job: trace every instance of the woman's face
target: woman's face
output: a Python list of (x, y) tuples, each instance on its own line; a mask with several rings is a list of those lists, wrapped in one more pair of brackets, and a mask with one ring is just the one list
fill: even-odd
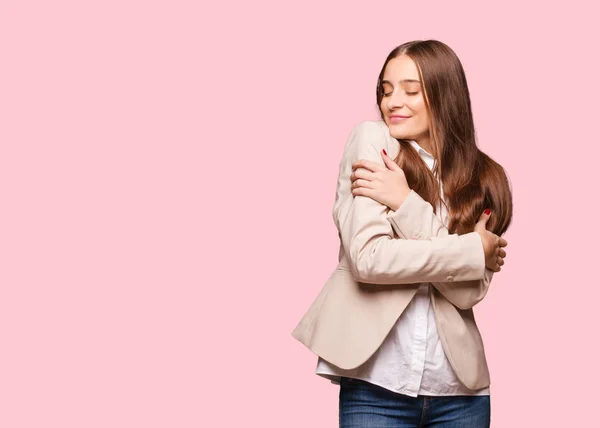
[(381, 88), (383, 94), (380, 107), (385, 121), (390, 131), (390, 135), (398, 139), (409, 139), (418, 141), (429, 140), (429, 114), (425, 105), (423, 90), (419, 77), (417, 66), (410, 57), (402, 55), (394, 58), (388, 62), (384, 72)]

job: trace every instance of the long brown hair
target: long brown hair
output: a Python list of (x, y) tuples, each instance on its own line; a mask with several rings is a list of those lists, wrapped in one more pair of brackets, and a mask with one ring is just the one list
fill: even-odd
[(441, 200), (439, 183), (437, 177), (441, 178), (445, 201), (449, 216), (448, 232), (460, 234), (471, 232), (484, 209), (489, 208), (493, 211), (486, 228), (499, 236), (505, 233), (512, 220), (512, 194), (507, 175), (502, 167), (477, 147), (468, 86), (462, 65), (454, 51), (442, 42), (435, 40), (409, 42), (396, 47), (388, 56), (381, 70), (377, 84), (377, 103), (382, 119), (381, 102), (383, 95), (381, 82), (388, 62), (397, 56), (406, 55), (414, 61), (418, 69), (430, 118), (430, 134), (435, 162), (432, 172), (407, 140), (399, 139), (400, 151), (395, 161), (403, 169), (410, 187), (433, 206), (435, 212)]

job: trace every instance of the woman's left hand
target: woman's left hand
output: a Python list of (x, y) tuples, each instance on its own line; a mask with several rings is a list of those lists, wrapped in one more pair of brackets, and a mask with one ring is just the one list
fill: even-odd
[(399, 208), (410, 192), (410, 190), (403, 170), (389, 157), (384, 153), (381, 154), (386, 167), (373, 162), (362, 159), (353, 163), (353, 172), (351, 176), (352, 184), (352, 194), (355, 196), (365, 196), (375, 200), (395, 211)]

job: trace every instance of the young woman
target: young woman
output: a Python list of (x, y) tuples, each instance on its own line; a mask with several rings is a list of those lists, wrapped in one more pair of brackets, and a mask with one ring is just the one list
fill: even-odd
[(340, 385), (339, 412), (341, 427), (488, 427), (490, 423), (490, 381), (483, 345), (471, 308), (486, 296), (494, 272), (499, 272), (506, 256), (506, 240), (501, 238), (511, 222), (512, 202), (510, 187), (504, 169), (477, 148), (468, 89), (462, 65), (453, 51), (440, 41), (430, 40), (405, 43), (392, 51), (384, 63), (377, 84), (377, 99), (382, 121), (363, 121), (352, 130), (341, 161), (333, 214), (340, 238), (340, 262), (292, 335), (319, 356), (316, 373)]

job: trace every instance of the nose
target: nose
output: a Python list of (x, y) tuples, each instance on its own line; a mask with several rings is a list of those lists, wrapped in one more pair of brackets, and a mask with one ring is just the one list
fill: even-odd
[(391, 111), (392, 110), (396, 108), (401, 108), (404, 104), (405, 101), (401, 91), (393, 91), (388, 98), (388, 107)]

